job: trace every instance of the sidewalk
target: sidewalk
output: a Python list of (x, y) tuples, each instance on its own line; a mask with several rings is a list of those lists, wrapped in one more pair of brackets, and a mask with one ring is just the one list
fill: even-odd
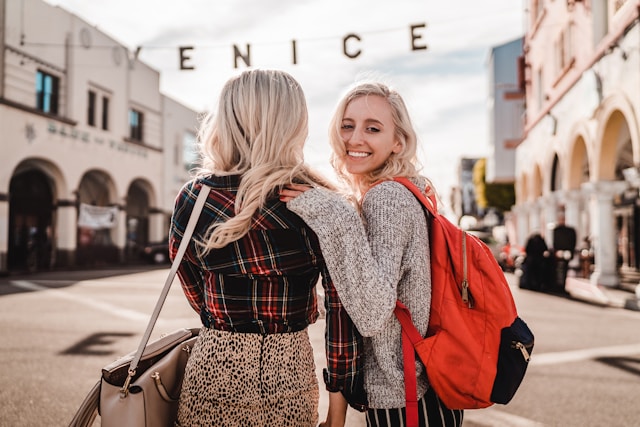
[(565, 289), (572, 298), (599, 305), (608, 307), (628, 309), (636, 311), (640, 311), (640, 306), (637, 294), (628, 289), (620, 287), (615, 288), (592, 284), (590, 280), (585, 278), (567, 277), (565, 287)]

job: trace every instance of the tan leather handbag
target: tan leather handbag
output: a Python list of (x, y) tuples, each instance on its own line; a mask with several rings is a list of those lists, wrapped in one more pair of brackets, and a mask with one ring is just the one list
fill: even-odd
[(156, 306), (137, 350), (104, 367), (101, 378), (89, 392), (71, 422), (70, 427), (90, 427), (99, 413), (101, 418), (101, 425), (106, 427), (115, 426), (173, 426), (177, 417), (178, 401), (185, 369), (191, 349), (196, 341), (199, 329), (179, 329), (148, 344), (150, 336), (192, 235), (201, 212), (210, 190), (209, 186), (203, 185), (195, 204), (183, 236), (177, 253)]

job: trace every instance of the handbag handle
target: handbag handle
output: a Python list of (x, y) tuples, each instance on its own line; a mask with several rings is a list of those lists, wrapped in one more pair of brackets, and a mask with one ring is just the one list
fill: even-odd
[(211, 188), (203, 184), (195, 203), (175, 257), (161, 293), (144, 334), (135, 355), (130, 364), (128, 371), (128, 375), (121, 390), (123, 397), (127, 395), (130, 382), (135, 375), (137, 367), (150, 338), (151, 334), (167, 296), (180, 264), (187, 248), (201, 212), (210, 192)]

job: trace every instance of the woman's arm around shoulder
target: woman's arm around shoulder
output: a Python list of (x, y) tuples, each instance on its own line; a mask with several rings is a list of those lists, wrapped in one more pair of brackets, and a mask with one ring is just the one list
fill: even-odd
[[(381, 331), (393, 313), (397, 296), (397, 286), (400, 276), (400, 270), (397, 266), (401, 263), (402, 249), (394, 250), (392, 254), (374, 254), (368, 240), (366, 230), (359, 213), (345, 198), (328, 190), (316, 188), (305, 192), (287, 203), (288, 208), (302, 217), (318, 236), (323, 254), (341, 301), (362, 335), (371, 336)], [(389, 218), (390, 222), (403, 221), (404, 215), (400, 215), (396, 218)], [(390, 228), (398, 230), (399, 226), (394, 224)], [(393, 257), (394, 261), (388, 261), (386, 257)]]

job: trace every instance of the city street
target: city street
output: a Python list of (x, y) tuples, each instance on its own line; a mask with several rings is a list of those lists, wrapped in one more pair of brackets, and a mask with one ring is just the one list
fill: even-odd
[[(0, 331), (2, 338), (0, 372), (0, 426), (66, 426), (90, 388), (99, 378), (101, 367), (137, 347), (168, 270), (141, 267), (137, 269), (43, 273), (27, 276), (8, 276), (0, 279)], [(640, 312), (594, 305), (560, 296), (521, 290), (512, 286), (520, 314), (537, 336), (532, 362), (520, 390), (509, 404), (465, 413), (465, 426), (640, 426)], [(182, 327), (196, 327), (200, 322), (186, 302), (176, 281), (170, 293), (152, 338)], [(311, 330), (319, 374), (323, 363), (323, 321), (319, 321)], [(364, 426), (362, 414), (350, 412), (348, 426)], [(321, 415), (325, 412), (326, 396), (322, 392)], [(515, 277), (509, 274), (510, 283), (515, 284)]]

